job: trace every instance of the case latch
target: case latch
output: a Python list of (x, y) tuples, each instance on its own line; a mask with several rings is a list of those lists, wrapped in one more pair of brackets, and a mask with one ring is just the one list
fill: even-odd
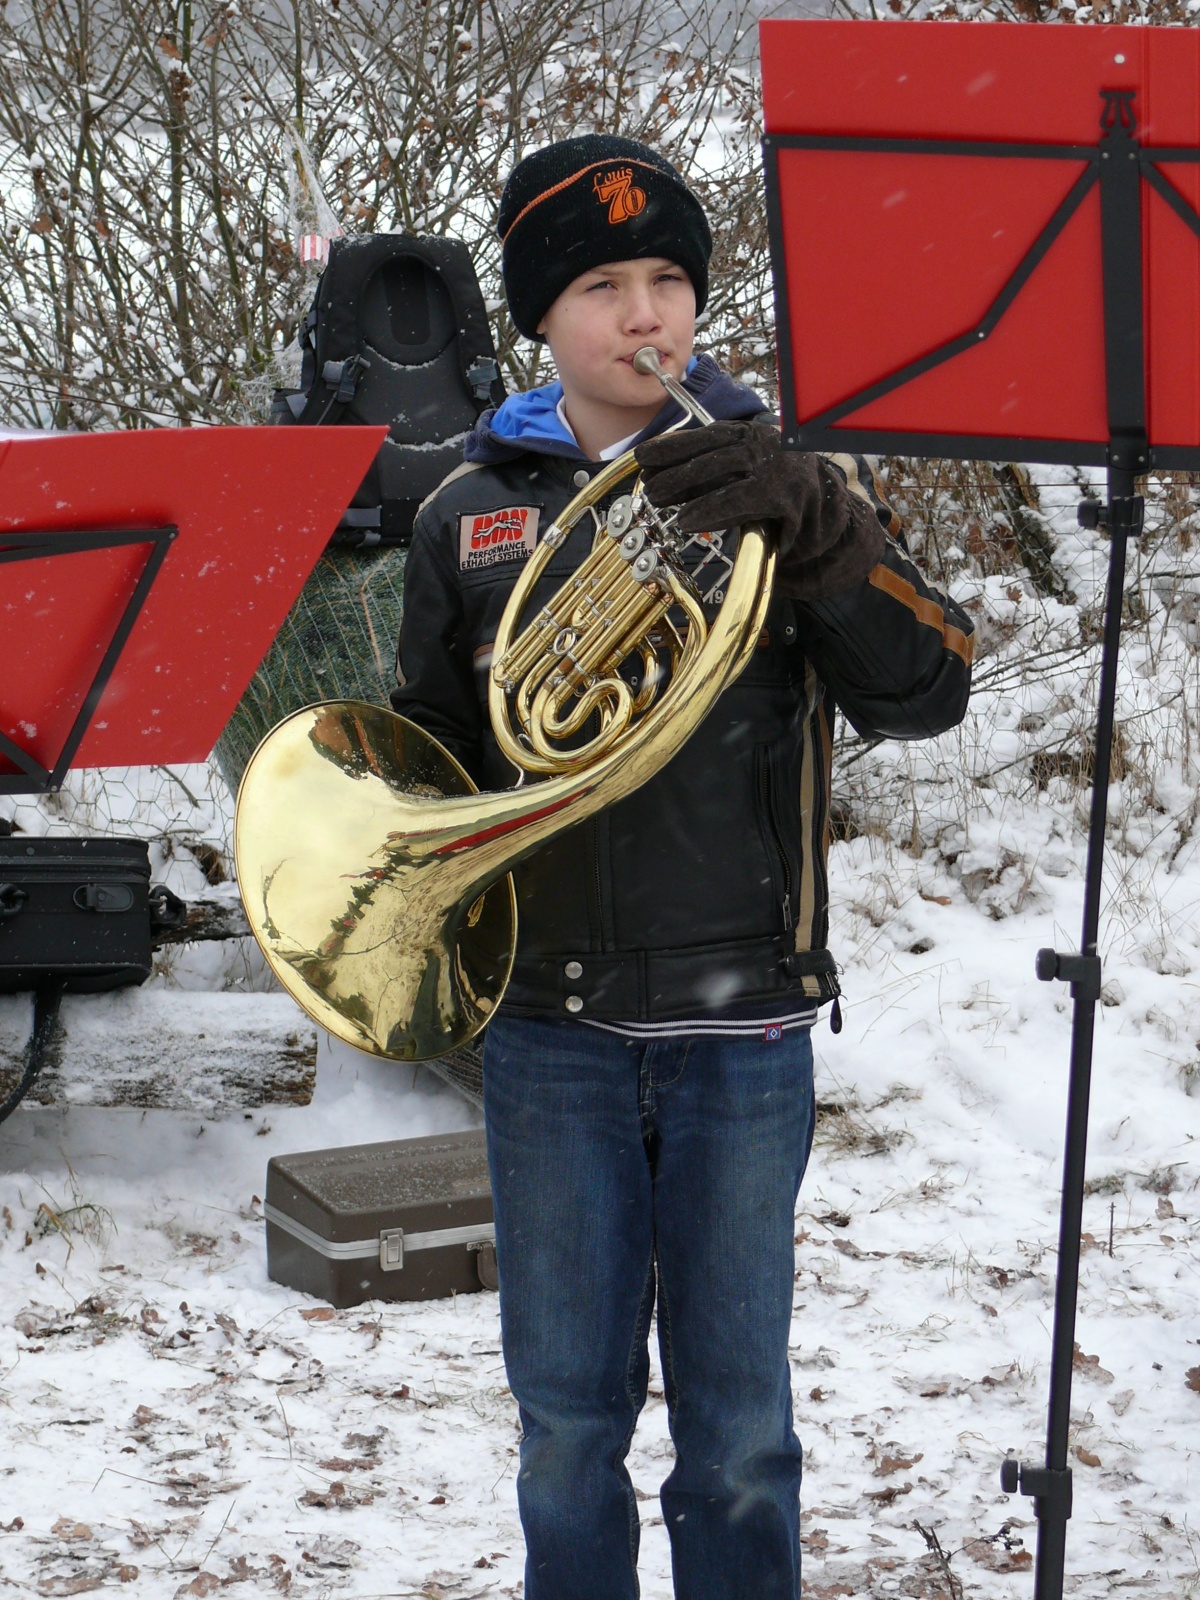
[(381, 1270), (385, 1272), (400, 1270), (404, 1267), (404, 1228), (389, 1228), (381, 1231), (379, 1237), (379, 1261)]
[(125, 912), (133, 907), (135, 899), (134, 892), (128, 885), (116, 883), (86, 883), (76, 888), (73, 895), (74, 904), (80, 908), (108, 914)]

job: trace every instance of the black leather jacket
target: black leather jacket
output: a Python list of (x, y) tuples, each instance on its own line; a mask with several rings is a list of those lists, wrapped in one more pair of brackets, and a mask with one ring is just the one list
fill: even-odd
[[(775, 598), (750, 664), (673, 761), (629, 798), (558, 836), (514, 869), (519, 911), (518, 952), (505, 1004), (513, 1012), (564, 1017), (567, 995), (582, 998), (582, 1018), (652, 1021), (696, 1015), (737, 1002), (820, 1001), (837, 995), (836, 967), (827, 946), (828, 902), (826, 869), (832, 733), (835, 703), (860, 733), (907, 739), (931, 735), (954, 725), (964, 715), (970, 679), (971, 620), (932, 586), (892, 536), (880, 565), (854, 590), (809, 604)], [(421, 507), (409, 556), (393, 707), (444, 743), (484, 789), (508, 787), (515, 775), (495, 744), (487, 714), (487, 670), (500, 617), (533, 537), (531, 512), (543, 530), (577, 492), (577, 474), (598, 470), (569, 448), (523, 448), (488, 432), (486, 415), (464, 465)], [(753, 414), (761, 405), (708, 363), (688, 380), (714, 414)], [(590, 549), (594, 529), (589, 516), (551, 561), (531, 604), (543, 603)], [(862, 461), (834, 457), (853, 487), (871, 497), (885, 526), (896, 524)], [(666, 426), (679, 414), (667, 406), (646, 434)]]

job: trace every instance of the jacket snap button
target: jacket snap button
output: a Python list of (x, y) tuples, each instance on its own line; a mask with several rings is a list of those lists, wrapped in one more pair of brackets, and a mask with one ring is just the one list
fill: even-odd
[(583, 976), (583, 968), (580, 962), (573, 960), (566, 963), (564, 970), (567, 979), (576, 980)]
[(573, 484), (578, 489), (582, 489), (587, 487), (590, 481), (590, 476), (588, 472), (582, 469), (578, 469), (573, 476)]
[(565, 1001), (565, 1007), (571, 1014), (576, 1014), (582, 1011), (584, 1003), (581, 997), (577, 995), (569, 995)]

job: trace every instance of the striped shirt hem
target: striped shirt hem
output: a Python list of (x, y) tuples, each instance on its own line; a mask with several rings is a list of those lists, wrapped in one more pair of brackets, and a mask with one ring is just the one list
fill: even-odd
[(801, 1011), (782, 1015), (753, 1018), (673, 1020), (653, 1023), (611, 1022), (579, 1018), (587, 1026), (635, 1039), (673, 1038), (682, 1036), (737, 1037), (761, 1039), (813, 1025), (818, 1020), (818, 1007), (810, 1006)]

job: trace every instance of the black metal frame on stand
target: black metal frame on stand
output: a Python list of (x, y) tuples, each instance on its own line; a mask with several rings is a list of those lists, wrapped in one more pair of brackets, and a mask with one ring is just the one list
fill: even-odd
[(147, 558), (52, 768), (46, 766), (0, 730), (0, 755), (19, 769), (17, 773), (0, 772), (0, 794), (53, 792), (59, 788), (76, 754), (171, 545), (178, 536), (178, 528), (170, 525), (151, 529), (45, 532), (24, 530), (9, 532), (0, 530), (0, 566), (49, 557), (62, 557), (132, 545), (149, 545)]
[[(764, 140), (768, 212), (774, 273), (784, 440), (794, 448), (1107, 466), (1107, 505), (1089, 501), (1080, 506), (1081, 525), (1106, 528), (1110, 544), (1080, 953), (1037, 952), (1036, 977), (1071, 985), (1073, 1017), (1045, 1463), (1039, 1467), (1006, 1459), (1000, 1476), (1004, 1491), (1032, 1496), (1038, 1523), (1034, 1600), (1062, 1600), (1067, 1524), (1072, 1508), (1072, 1472), (1067, 1462), (1095, 1010), (1103, 983), (1097, 945), (1127, 544), (1142, 531), (1144, 503), (1134, 480), (1150, 468), (1200, 470), (1200, 447), (1156, 446), (1147, 438), (1142, 265), (1142, 181), (1149, 183), (1182, 222), (1200, 237), (1200, 215), (1161, 170), (1173, 163), (1200, 164), (1200, 149), (1157, 149), (1139, 144), (1133, 90), (1102, 90), (1101, 137), (1094, 146), (773, 134)], [(778, 155), (788, 149), (1050, 160), (1083, 162), (1082, 172), (979, 322), (951, 341), (801, 423), (796, 416)], [(1108, 443), (894, 431), (837, 424), (866, 405), (988, 338), (1093, 187), (1098, 184), (1100, 201)]]

